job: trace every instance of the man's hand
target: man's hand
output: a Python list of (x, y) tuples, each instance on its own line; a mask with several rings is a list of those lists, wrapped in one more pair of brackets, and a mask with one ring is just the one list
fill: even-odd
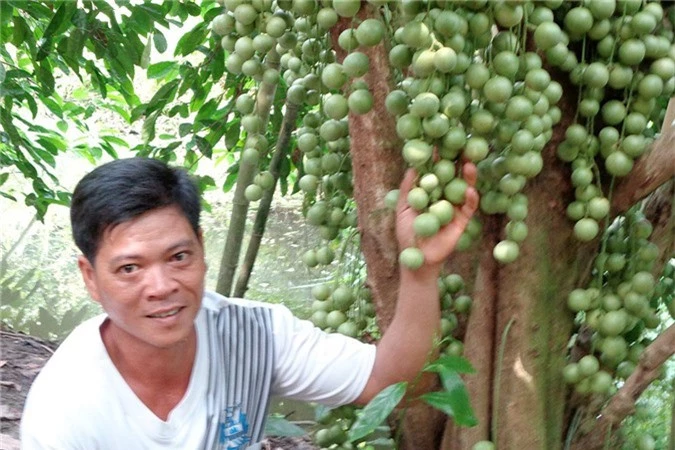
[(400, 250), (413, 246), (423, 251), (426, 266), (436, 266), (441, 264), (449, 257), (479, 204), (479, 197), (475, 187), (477, 175), (477, 168), (471, 161), (463, 164), (461, 173), (468, 186), (465, 195), (465, 202), (459, 207), (455, 207), (454, 215), (452, 221), (441, 228), (436, 235), (426, 238), (416, 238), (413, 228), (413, 222), (418, 213), (408, 205), (407, 197), (414, 184), (417, 174), (414, 169), (408, 169), (400, 186), (397, 210), (396, 233)]
[[(437, 278), (443, 265), (454, 249), (460, 237), (478, 206), (479, 197), (475, 188), (477, 169), (473, 163), (464, 163), (461, 174), (468, 185), (463, 205), (455, 208), (455, 213), (451, 222), (441, 228), (436, 235), (425, 238), (416, 237), (412, 224), (419, 214), (407, 204), (407, 196), (414, 183), (416, 175), (415, 170), (409, 170), (401, 183), (397, 208), (397, 238), (400, 250), (414, 245), (424, 253), (424, 263), (418, 270), (410, 270), (401, 265), (399, 292), (395, 315), (378, 346), (373, 370), (363, 392), (356, 401), (357, 404), (365, 404), (384, 388), (396, 382), (414, 380), (430, 357), (439, 332), (441, 315)], [(426, 376), (416, 384), (414, 394), (427, 388), (431, 376)]]

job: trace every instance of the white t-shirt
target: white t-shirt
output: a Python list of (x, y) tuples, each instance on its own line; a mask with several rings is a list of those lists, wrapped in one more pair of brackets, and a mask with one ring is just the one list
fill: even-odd
[[(375, 347), (341, 335), (324, 333), (309, 322), (296, 319), (285, 306), (222, 297), (213, 293), (205, 293), (200, 312), (195, 320), (197, 332), (197, 353), (188, 388), (184, 396), (165, 421), (161, 420), (139, 400), (113, 364), (101, 339), (99, 328), (107, 316), (97, 316), (78, 326), (57, 350), (44, 367), (31, 387), (25, 406), (21, 427), (22, 449), (86, 450), (107, 449), (255, 449), (257, 437), (236, 437), (238, 432), (249, 425), (239, 409), (248, 411), (250, 421), (260, 422), (256, 425), (259, 429), (264, 422), (270, 394), (336, 406), (354, 401), (362, 391), (371, 373), (375, 358)], [(274, 349), (258, 358), (255, 353), (242, 353), (241, 348), (251, 332), (237, 329), (229, 347), (231, 356), (222, 356), (220, 334), (230, 324), (240, 324), (237, 318), (250, 313), (250, 317), (269, 317), (271, 325), (270, 348)], [(243, 398), (238, 392), (229, 395), (239, 399), (237, 405), (213, 405), (212, 392), (225, 389), (220, 384), (254, 386), (251, 390), (258, 390), (263, 383), (257, 373), (265, 373), (264, 361), (270, 361), (268, 390), (259, 397), (247, 393)], [(223, 367), (234, 366), (239, 352), (239, 366), (253, 366), (222, 377)], [(229, 316), (224, 321), (222, 312), (227, 310)]]

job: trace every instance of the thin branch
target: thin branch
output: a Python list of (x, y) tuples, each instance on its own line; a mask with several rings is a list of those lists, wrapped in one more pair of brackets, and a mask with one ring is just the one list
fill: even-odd
[(637, 160), (631, 172), (617, 184), (612, 204), (613, 214), (619, 214), (625, 211), (631, 206), (651, 193), (660, 186), (675, 176), (675, 127), (669, 125), (664, 131), (653, 143), (647, 153)]
[(636, 401), (649, 384), (660, 376), (660, 368), (675, 352), (675, 324), (669, 327), (654, 340), (644, 351), (633, 373), (602, 410), (593, 430), (584, 436), (575, 443), (573, 448), (579, 450), (592, 450), (601, 448), (608, 429), (615, 428), (625, 418), (634, 411)]
[[(221, 260), (217, 282), (216, 291), (221, 294), (227, 296), (231, 294), (233, 281), (239, 260), (249, 205), (245, 197), (245, 190), (252, 182), (258, 167), (246, 162), (242, 162), (239, 168), (233, 201), (230, 223)], [(263, 81), (257, 94), (256, 99), (255, 113), (259, 116), (262, 124), (262, 134), (266, 129), (278, 82), (271, 83)], [(273, 51), (268, 54), (268, 67), (277, 69), (279, 65), (279, 58), (277, 52)], [(252, 147), (254, 133), (249, 133), (245, 147)]]
[(295, 128), (298, 111), (298, 107), (287, 102), (285, 106), (285, 113), (283, 121), (281, 125), (275, 151), (270, 166), (270, 171), (274, 180), (274, 185), (269, 190), (265, 191), (259, 205), (256, 215), (251, 236), (244, 260), (243, 260), (233, 294), (234, 297), (243, 297), (248, 287), (248, 283), (250, 278), (264, 232), (279, 175), (283, 155), (286, 154), (291, 138), (291, 134)]

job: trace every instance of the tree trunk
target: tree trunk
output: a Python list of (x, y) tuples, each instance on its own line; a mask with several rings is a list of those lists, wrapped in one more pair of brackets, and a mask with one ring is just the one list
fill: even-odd
[[(232, 289), (232, 284), (238, 264), (247, 217), (248, 203), (244, 194), (246, 187), (252, 182), (258, 167), (243, 161), (242, 160), (239, 170), (234, 196), (229, 228), (219, 268), (216, 291), (225, 296), (230, 296)], [(270, 113), (274, 100), (277, 84), (262, 82), (256, 97), (255, 114), (261, 118), (261, 135), (265, 133)], [(276, 51), (271, 51), (267, 57), (267, 63), (272, 68), (279, 69), (279, 57)], [(246, 147), (251, 146), (251, 136), (247, 136)]]
[[(601, 237), (582, 244), (573, 235), (573, 223), (566, 215), (567, 204), (574, 198), (569, 165), (558, 161), (556, 150), (573, 118), (577, 100), (576, 95), (570, 94), (561, 99), (562, 122), (556, 126), (550, 144), (543, 150), (544, 172), (529, 182), (524, 192), (528, 198), (528, 237), (521, 245), (519, 259), (503, 267), (492, 258), (492, 248), (503, 237), (504, 217), (479, 217), (483, 225), (482, 240), (467, 251), (455, 253), (448, 265), (449, 271), (462, 274), (474, 300), (464, 336), (465, 355), (478, 372), (464, 377), (479, 424), (473, 428), (460, 428), (422, 405), (408, 410), (402, 428), (401, 449), (469, 450), (480, 440), (492, 440), (500, 450), (561, 450), (567, 438), (573, 410), (568, 407), (571, 392), (560, 375), (567, 362), (567, 344), (573, 332), (573, 315), (567, 307), (567, 293), (587, 282)], [(393, 214), (383, 210), (383, 197), (389, 189), (396, 188), (404, 167), (393, 120), (384, 107), (384, 100), (392, 84), (385, 49), (379, 46), (363, 50), (370, 58), (370, 72), (364, 77), (373, 91), (375, 108), (367, 115), (350, 117), (351, 152), (355, 190), (363, 252), (368, 266), (368, 282), (373, 291), (379, 325), (384, 330), (391, 321), (398, 285), (398, 266)], [(662, 149), (636, 163), (635, 174), (618, 183), (612, 209), (615, 214), (644, 197), (673, 176), (672, 130), (655, 142), (653, 149)], [(672, 245), (672, 218), (667, 218), (665, 227), (655, 223), (655, 239)], [(377, 9), (364, 3), (358, 18), (371, 17), (378, 14)], [(332, 42), (351, 22), (343, 19), (332, 31)], [(566, 83), (567, 74), (558, 77), (566, 92), (574, 93), (576, 88)], [(338, 49), (338, 62), (346, 55)], [(671, 239), (665, 237), (670, 229)]]
[(276, 189), (276, 185), (278, 180), (280, 167), (283, 156), (287, 154), (292, 132), (295, 128), (298, 110), (297, 105), (292, 105), (287, 103), (285, 106), (285, 112), (272, 160), (270, 164), (270, 171), (273, 177), (274, 181), (273, 187), (265, 191), (259, 205), (254, 222), (253, 228), (245, 256), (241, 266), (233, 294), (233, 296), (243, 298), (245, 293), (248, 288), (248, 284), (265, 230), (267, 220)]

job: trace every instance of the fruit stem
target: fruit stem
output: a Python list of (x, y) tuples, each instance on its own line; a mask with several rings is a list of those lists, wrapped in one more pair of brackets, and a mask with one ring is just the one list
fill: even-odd
[[(601, 249), (599, 255), (601, 259), (600, 267), (597, 268), (598, 274), (597, 273), (598, 281), (598, 288), (601, 289), (603, 285), (604, 269), (605, 263), (607, 258), (604, 258), (606, 251), (609, 234), (608, 230), (610, 225), (610, 216), (609, 214), (605, 217), (605, 221), (603, 237), (601, 243)], [(608, 193), (608, 200), (611, 205), (612, 198), (615, 182), (615, 178), (616, 177), (612, 176)], [(597, 165), (593, 165), (595, 169), (598, 170)], [(598, 181), (599, 179), (599, 173), (598, 175)]]

